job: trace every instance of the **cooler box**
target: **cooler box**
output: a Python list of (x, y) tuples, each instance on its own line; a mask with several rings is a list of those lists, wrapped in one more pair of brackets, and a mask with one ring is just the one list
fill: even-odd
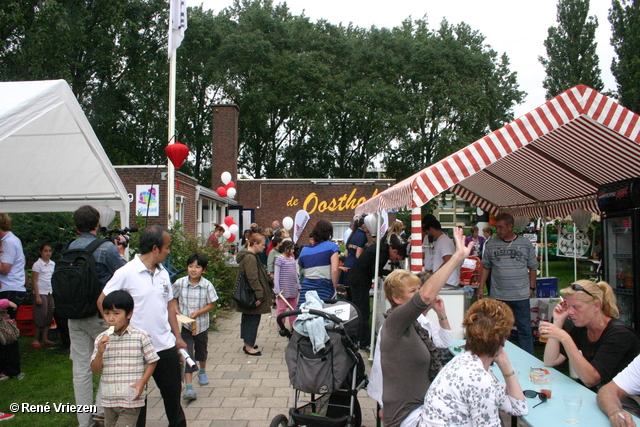
[(558, 279), (555, 277), (547, 277), (543, 278), (538, 278), (536, 281), (536, 298), (553, 298), (558, 296)]

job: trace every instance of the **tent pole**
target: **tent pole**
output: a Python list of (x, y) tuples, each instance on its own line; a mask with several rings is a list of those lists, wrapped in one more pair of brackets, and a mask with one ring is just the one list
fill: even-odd
[(547, 224), (548, 212), (548, 208), (545, 207), (545, 212), (544, 225), (545, 247), (545, 256), (544, 254), (545, 262), (545, 266), (546, 272), (545, 277), (549, 277), (549, 269), (548, 248), (548, 239)]
[[(176, 53), (170, 56), (169, 89), (169, 100), (168, 123), (168, 145), (174, 143), (175, 131), (175, 114), (176, 82)], [(174, 167), (170, 160), (167, 160), (167, 224), (168, 228), (172, 228), (175, 220), (174, 216), (175, 214), (175, 174)]]
[(416, 274), (420, 273), (423, 269), (423, 253), (422, 242), (421, 207), (412, 208), (411, 213), (411, 248), (410, 271)]
[(376, 252), (374, 272), (374, 292), (373, 307), (370, 346), (369, 359), (372, 362), (375, 348), (375, 339), (378, 297), (379, 283), (379, 272), (380, 250), (382, 237), (380, 234), (382, 216), (381, 211), (377, 214), (376, 227)]
[(577, 257), (576, 236), (576, 224), (574, 221), (573, 232), (573, 245), (574, 249), (573, 253), (574, 263), (574, 282), (578, 281), (577, 276)]

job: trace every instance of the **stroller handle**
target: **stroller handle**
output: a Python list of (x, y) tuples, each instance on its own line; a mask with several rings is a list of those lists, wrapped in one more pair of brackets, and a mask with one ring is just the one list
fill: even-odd
[(334, 314), (323, 312), (325, 311), (314, 309), (298, 309), (296, 310), (288, 311), (284, 312), (277, 316), (277, 323), (282, 331), (285, 327), (283, 321), (284, 318), (291, 316), (296, 316), (304, 313), (308, 313), (314, 315), (320, 316), (335, 323), (339, 325), (342, 324), (342, 320)]

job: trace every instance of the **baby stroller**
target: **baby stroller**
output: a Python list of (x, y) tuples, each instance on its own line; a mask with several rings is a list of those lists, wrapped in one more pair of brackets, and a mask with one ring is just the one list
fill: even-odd
[[(289, 419), (286, 415), (280, 414), (273, 418), (270, 427), (302, 426), (311, 427), (360, 427), (362, 418), (360, 406), (357, 397), (358, 391), (366, 387), (368, 382), (363, 360), (354, 341), (357, 334), (360, 320), (356, 306), (347, 301), (323, 300), (323, 310), (295, 310), (282, 313), (276, 318), (283, 335), (287, 336), (290, 340), (285, 352), (285, 357), (294, 394), (294, 404), (289, 410)], [(304, 313), (320, 316), (330, 321), (325, 326), (329, 339), (325, 344), (325, 348), (314, 354), (310, 338), (295, 331), (288, 332), (283, 323), (284, 318)]]

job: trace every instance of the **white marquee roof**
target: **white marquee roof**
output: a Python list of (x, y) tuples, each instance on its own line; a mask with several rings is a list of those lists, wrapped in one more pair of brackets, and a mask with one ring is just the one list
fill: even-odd
[(54, 81), (0, 82), (0, 157), (2, 165), (0, 169), (0, 212), (39, 212), (72, 211), (87, 203), (96, 207), (107, 206), (120, 213), (123, 224), (128, 224), (129, 204), (127, 193), (105, 152), (69, 86), (63, 79)]

